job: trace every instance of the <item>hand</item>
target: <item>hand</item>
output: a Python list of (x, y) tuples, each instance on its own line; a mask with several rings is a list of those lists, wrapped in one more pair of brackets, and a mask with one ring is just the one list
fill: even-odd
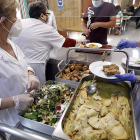
[(136, 48), (137, 46), (137, 42), (133, 40), (134, 41), (129, 41), (125, 39), (120, 39), (122, 40), (118, 43), (117, 48), (119, 48), (119, 50), (126, 48)]
[(89, 29), (85, 29), (87, 30), (84, 30), (84, 34), (87, 35), (89, 35), (91, 31)]
[(21, 95), (13, 96), (13, 100), (15, 103), (15, 107), (16, 109), (25, 110), (27, 108), (33, 103), (34, 100), (31, 96), (30, 98), (31, 94), (19, 94)]
[(116, 82), (125, 81), (129, 81), (133, 83), (136, 82), (136, 75), (131, 73), (127, 73), (123, 75), (117, 74), (115, 74), (115, 78), (116, 77), (119, 79), (109, 80), (112, 81)]
[(100, 23), (98, 22), (94, 22), (96, 23), (92, 23), (90, 26), (90, 27), (92, 30), (96, 29), (100, 27)]
[(40, 87), (40, 82), (38, 78), (34, 75), (29, 75), (28, 88), (27, 87), (28, 90), (39, 89)]

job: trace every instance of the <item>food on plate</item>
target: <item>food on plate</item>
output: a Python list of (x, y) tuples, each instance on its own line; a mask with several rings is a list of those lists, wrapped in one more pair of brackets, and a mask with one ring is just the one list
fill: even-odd
[(68, 67), (63, 70), (65, 71), (61, 72), (60, 73), (57, 77), (58, 78), (62, 78), (67, 80), (71, 80), (74, 81), (79, 82), (83, 74), (91, 74), (90, 70), (89, 72), (89, 68), (86, 64), (84, 67), (84, 64), (78, 64), (75, 62), (71, 63), (73, 64), (68, 64)]
[(131, 134), (131, 130), (130, 111), (130, 107), (127, 94), (127, 90), (122, 86), (120, 85), (101, 82), (96, 81), (96, 93), (92, 95), (88, 95), (86, 86), (87, 86), (93, 81), (85, 81), (82, 85), (71, 109), (69, 114), (64, 124), (63, 130), (66, 135), (70, 138), (74, 140), (126, 140), (130, 140), (132, 139)]
[(135, 64), (140, 65), (140, 60), (137, 60), (137, 62), (135, 62)]
[(94, 44), (89, 44), (89, 47), (94, 48), (98, 48), (98, 45)]
[(84, 48), (86, 46), (82, 44), (81, 43), (80, 48)]
[(65, 108), (74, 92), (75, 89), (70, 87), (68, 87), (64, 84), (60, 83), (56, 83), (54, 82), (53, 84), (49, 84), (45, 85), (41, 88), (40, 93), (34, 100), (34, 102), (31, 107), (27, 109), (23, 117), (45, 124), (52, 126), (56, 125), (55, 124), (60, 118)]
[(116, 64), (112, 64), (110, 65), (105, 65), (103, 66), (103, 70), (105, 73), (105, 75), (109, 76), (117, 74), (120, 74), (119, 68)]

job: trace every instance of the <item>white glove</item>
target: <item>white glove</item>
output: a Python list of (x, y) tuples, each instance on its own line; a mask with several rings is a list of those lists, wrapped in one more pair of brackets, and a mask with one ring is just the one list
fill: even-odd
[(85, 42), (86, 40), (87, 39), (83, 36), (82, 36), (77, 39), (76, 40), (76, 44), (81, 44), (81, 42)]
[(32, 104), (34, 100), (35, 99), (31, 97), (30, 98), (31, 94), (19, 94), (21, 95), (13, 96), (13, 100), (15, 103), (15, 109), (17, 109), (24, 110)]
[(39, 89), (40, 87), (40, 82), (38, 78), (39, 77), (37, 77), (34, 75), (29, 75), (28, 88), (28, 90)]

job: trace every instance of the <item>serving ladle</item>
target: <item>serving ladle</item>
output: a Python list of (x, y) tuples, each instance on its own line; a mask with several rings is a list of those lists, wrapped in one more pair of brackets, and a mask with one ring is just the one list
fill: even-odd
[(87, 94), (90, 95), (96, 92), (96, 87), (94, 85), (94, 80), (96, 76), (95, 75), (94, 73), (93, 81), (91, 85), (89, 86), (87, 86)]

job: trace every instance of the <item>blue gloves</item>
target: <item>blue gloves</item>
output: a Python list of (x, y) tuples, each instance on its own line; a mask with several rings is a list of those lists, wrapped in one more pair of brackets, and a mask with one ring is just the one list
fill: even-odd
[(137, 46), (137, 42), (135, 40), (131, 41), (129, 41), (125, 39), (121, 39), (121, 40), (118, 44), (116, 48), (118, 48), (120, 50), (126, 48), (136, 48)]
[(117, 74), (115, 74), (115, 78), (116, 77), (119, 79), (109, 80), (112, 81), (116, 82), (125, 81), (131, 81), (132, 83), (136, 82), (136, 75), (131, 73), (127, 73), (123, 75)]

